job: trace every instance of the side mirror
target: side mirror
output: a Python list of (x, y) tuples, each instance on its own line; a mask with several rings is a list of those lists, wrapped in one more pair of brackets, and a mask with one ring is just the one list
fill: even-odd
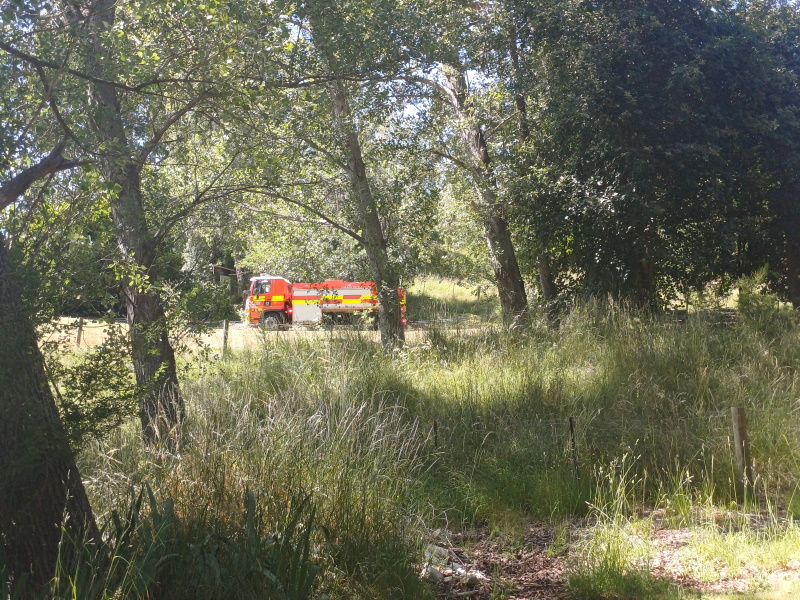
[(241, 294), (242, 298), (246, 298), (250, 295), (248, 289), (244, 289)]

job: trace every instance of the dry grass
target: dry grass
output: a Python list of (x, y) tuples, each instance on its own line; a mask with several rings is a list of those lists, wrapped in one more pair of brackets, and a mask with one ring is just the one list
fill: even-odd
[[(356, 332), (346, 328), (332, 329), (299, 327), (277, 331), (263, 331), (244, 323), (233, 323), (229, 326), (228, 347), (231, 351), (244, 350), (253, 350), (275, 343), (288, 343), (301, 339), (316, 343), (339, 337), (351, 338), (355, 335), (368, 342), (378, 342), (380, 337), (378, 332), (364, 330)], [(58, 340), (67, 351), (97, 347), (104, 341), (109, 327), (120, 327), (123, 331), (127, 331), (127, 323), (117, 323), (112, 326), (96, 320), (86, 319), (83, 326), (80, 347), (77, 343), (78, 318), (61, 317), (58, 321), (59, 331), (43, 338), (43, 342)], [(214, 353), (218, 354), (222, 351), (224, 336), (223, 326), (217, 325), (210, 333), (187, 339), (189, 348), (207, 347)], [(406, 331), (406, 339), (411, 345), (423, 342), (426, 334), (425, 330), (411, 326)]]

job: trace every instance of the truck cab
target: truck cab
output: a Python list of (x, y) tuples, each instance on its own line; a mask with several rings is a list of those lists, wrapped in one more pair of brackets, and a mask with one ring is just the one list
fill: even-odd
[(260, 325), (275, 326), (285, 323), (292, 323), (292, 283), (282, 277), (263, 274), (252, 278), (249, 292), (245, 302), (245, 321), (253, 325)]

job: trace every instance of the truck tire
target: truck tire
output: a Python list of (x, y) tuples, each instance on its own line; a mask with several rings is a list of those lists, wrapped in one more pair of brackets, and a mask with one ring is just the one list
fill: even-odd
[(279, 313), (273, 312), (263, 312), (260, 317), (259, 326), (264, 329), (273, 330), (278, 328), (282, 321)]

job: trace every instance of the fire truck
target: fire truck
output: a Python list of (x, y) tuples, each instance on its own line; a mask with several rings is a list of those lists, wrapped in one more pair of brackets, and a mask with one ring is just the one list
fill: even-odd
[[(245, 321), (254, 326), (276, 327), (283, 324), (302, 325), (337, 324), (355, 324), (364, 317), (377, 317), (377, 311), (379, 306), (376, 285), (372, 282), (348, 282), (340, 280), (329, 280), (319, 283), (293, 283), (282, 277), (267, 275), (252, 277), (249, 293), (245, 301)], [(402, 324), (406, 324), (406, 296), (404, 288), (399, 288), (398, 292), (400, 303)]]

